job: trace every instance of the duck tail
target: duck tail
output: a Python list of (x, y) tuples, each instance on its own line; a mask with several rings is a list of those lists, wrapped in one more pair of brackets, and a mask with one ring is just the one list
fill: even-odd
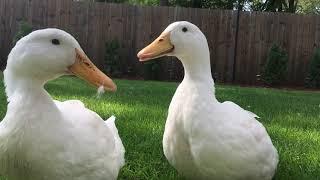
[(255, 118), (261, 119), (260, 118), (260, 117), (254, 113), (250, 111), (247, 111), (247, 113)]
[(115, 123), (116, 117), (113, 115), (106, 120), (105, 121), (108, 126), (108, 127), (112, 128), (110, 127), (115, 126)]

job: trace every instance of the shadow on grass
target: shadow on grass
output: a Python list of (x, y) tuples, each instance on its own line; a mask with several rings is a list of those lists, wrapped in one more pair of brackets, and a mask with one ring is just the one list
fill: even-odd
[(269, 127), (269, 131), (273, 141), (274, 145), (276, 146), (279, 153), (280, 162), (278, 168), (275, 179), (288, 179), (292, 180), (311, 179), (315, 179), (319, 178), (320, 161), (320, 157), (318, 152), (320, 152), (320, 137), (318, 132), (286, 127), (277, 125), (273, 125)]

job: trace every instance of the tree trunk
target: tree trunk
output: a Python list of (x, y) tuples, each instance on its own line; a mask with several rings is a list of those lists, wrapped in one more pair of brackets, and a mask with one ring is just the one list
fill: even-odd
[(202, 0), (193, 0), (192, 3), (192, 7), (195, 8), (202, 8)]
[(295, 0), (289, 0), (289, 7), (288, 11), (292, 13), (295, 13), (297, 8), (297, 0), (295, 3)]
[[(238, 4), (237, 4), (237, 10), (240, 10), (241, 11), (243, 10), (244, 4), (245, 3), (245, 0), (238, 0)], [(233, 9), (233, 7), (229, 9)], [(230, 5), (232, 5), (230, 4)], [(230, 6), (230, 7), (232, 7)]]
[(160, 0), (160, 6), (169, 6), (169, 0)]

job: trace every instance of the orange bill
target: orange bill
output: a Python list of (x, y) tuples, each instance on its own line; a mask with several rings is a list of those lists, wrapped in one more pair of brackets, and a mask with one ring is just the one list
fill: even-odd
[(83, 79), (89, 83), (97, 87), (103, 86), (105, 90), (112, 91), (116, 91), (117, 87), (111, 79), (97, 68), (90, 60), (86, 55), (86, 54), (76, 48), (75, 50), (76, 52), (76, 58), (75, 63), (68, 68), (70, 72), (79, 77)]
[(174, 50), (174, 46), (171, 44), (170, 37), (170, 33), (166, 32), (164, 33), (162, 33), (159, 37), (146, 47), (140, 51), (137, 55), (140, 61), (145, 61), (153, 59), (164, 56), (169, 53), (170, 53)]

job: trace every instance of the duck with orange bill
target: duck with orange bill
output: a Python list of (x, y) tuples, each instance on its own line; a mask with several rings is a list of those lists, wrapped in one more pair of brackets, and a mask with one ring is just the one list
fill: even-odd
[(74, 37), (64, 31), (57, 29), (45, 29), (35, 31), (19, 40), (8, 56), (7, 66), (4, 72), (4, 82), (8, 103), (7, 112), (0, 125), (0, 174), (14, 180), (60, 180), (64, 179), (85, 180), (91, 179), (95, 180), (116, 179), (120, 169), (124, 164), (124, 148), (115, 125), (115, 117), (113, 116), (106, 121), (94, 112), (86, 108), (83, 103), (77, 100), (71, 100), (62, 102), (53, 100), (44, 88), (44, 84), (51, 80), (67, 74), (73, 74), (85, 80), (96, 87), (102, 86), (106, 91), (116, 91), (116, 86), (111, 79), (99, 70), (86, 55)]
[(181, 61), (184, 67), (184, 79), (177, 89), (170, 104), (163, 139), (163, 147), (164, 153), (170, 164), (176, 168), (178, 172), (190, 179), (244, 180), (271, 180), (275, 173), (278, 162), (278, 154), (264, 126), (257, 120), (258, 116), (251, 112), (245, 110), (233, 102), (228, 101), (221, 103), (216, 99), (210, 65), (210, 54), (207, 41), (205, 36), (198, 27), (191, 23), (184, 21), (171, 23), (157, 39), (138, 53), (138, 58), (142, 61), (146, 61), (163, 56), (175, 56)]

